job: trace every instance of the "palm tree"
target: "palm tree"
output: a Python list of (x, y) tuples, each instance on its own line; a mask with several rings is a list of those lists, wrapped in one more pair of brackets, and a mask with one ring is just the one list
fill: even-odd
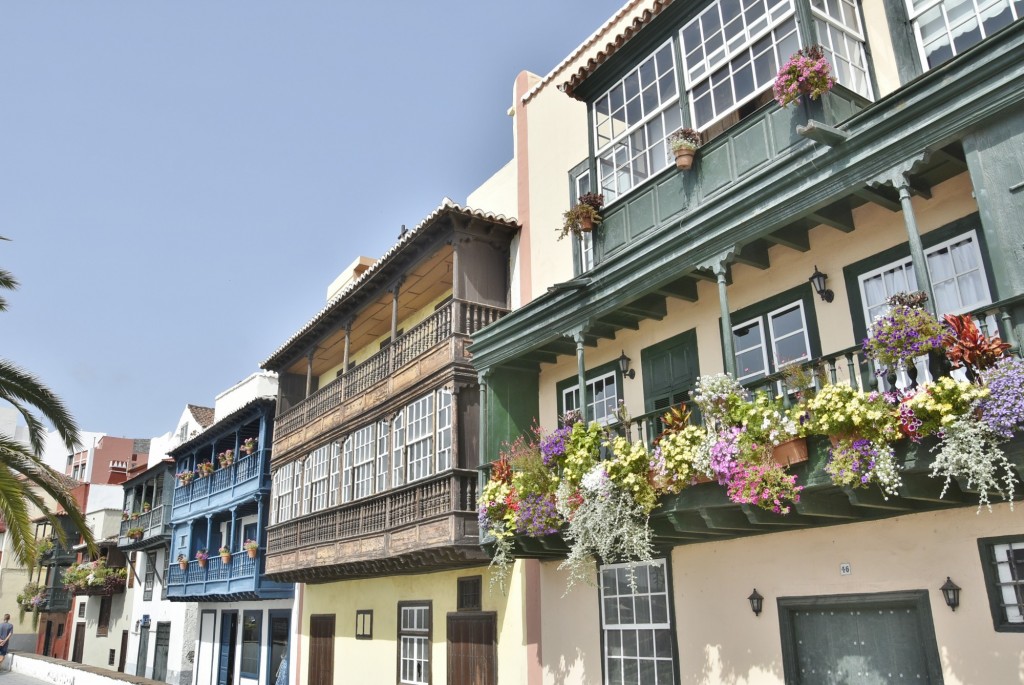
[[(91, 549), (94, 545), (92, 534), (76, 501), (65, 484), (65, 478), (42, 461), (47, 435), (43, 419), (51, 424), (68, 450), (74, 450), (79, 441), (77, 425), (61, 400), (35, 376), (6, 360), (0, 359), (0, 399), (14, 406), (28, 426), (28, 444), (0, 432), (0, 515), (6, 523), (15, 556), (21, 564), (34, 565), (36, 558), (36, 545), (29, 508), (34, 505), (51, 523), (61, 541), (65, 542), (63, 529), (55, 512), (50, 510), (43, 496), (48, 494), (66, 513)], [(0, 290), (15, 290), (19, 283), (10, 272), (0, 268)], [(0, 312), (7, 310), (7, 301), (0, 296)]]

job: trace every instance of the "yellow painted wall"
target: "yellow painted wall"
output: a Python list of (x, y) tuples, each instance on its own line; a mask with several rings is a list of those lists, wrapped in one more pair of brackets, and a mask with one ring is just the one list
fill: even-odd
[[(996, 633), (993, 628), (977, 539), (1022, 533), (1021, 511), (1011, 512), (1008, 505), (999, 504), (990, 513), (969, 508), (910, 515), (889, 519), (675, 547), (671, 553), (672, 589), (681, 683), (692, 685), (780, 685), (784, 682), (777, 598), (788, 597), (927, 590), (946, 685), (1021, 683), (1021, 638), (1019, 633)], [(542, 649), (545, 684), (582, 685), (601, 682), (601, 663), (599, 601), (596, 587), (578, 586), (565, 595), (565, 575), (557, 570), (558, 561), (542, 563)], [(939, 590), (948, 575), (962, 588), (961, 605), (954, 614), (946, 605)], [(763, 614), (755, 618), (746, 599), (755, 587), (765, 598)], [(840, 575), (843, 562), (851, 565), (851, 575)]]
[[(827, 285), (836, 294), (831, 304), (813, 298), (823, 354), (855, 345), (843, 272), (844, 266), (906, 241), (907, 235), (902, 215), (868, 203), (854, 210), (855, 232), (845, 233), (823, 225), (810, 232), (811, 250), (805, 253), (779, 246), (770, 248), (771, 267), (765, 271), (744, 265), (733, 265), (733, 284), (726, 290), (731, 311), (735, 311), (763, 300), (774, 294), (805, 283), (816, 266), (829, 275)], [(668, 298), (668, 315), (660, 321), (644, 320), (637, 331), (621, 330), (611, 342), (602, 340), (598, 347), (585, 349), (586, 368), (591, 369), (614, 360), (623, 350), (632, 360), (638, 377), (623, 380), (622, 396), (630, 413), (635, 416), (644, 413), (641, 349), (693, 328), (697, 331), (699, 364), (701, 375), (723, 371), (717, 286), (709, 282), (698, 282), (698, 300), (694, 303)], [(914, 197), (914, 209), (920, 232), (925, 233), (978, 210), (968, 174), (964, 173), (934, 188), (932, 200)], [(556, 426), (558, 382), (577, 373), (575, 356), (563, 355), (556, 364), (541, 365), (539, 407), (541, 425), (550, 428)]]
[[(334, 614), (336, 627), (334, 682), (339, 684), (396, 683), (398, 618), (398, 601), (432, 600), (431, 682), (447, 683), (446, 615), (456, 610), (457, 578), (478, 575), (483, 575), (482, 610), (497, 612), (498, 640), (498, 664), (502, 682), (515, 683), (526, 682), (526, 668), (521, 564), (517, 564), (505, 596), (496, 588), (489, 592), (489, 572), (487, 566), (427, 574), (394, 576), (305, 586), (299, 639), (301, 643), (302, 663), (297, 674), (301, 685), (308, 683), (310, 615)], [(356, 610), (373, 609), (373, 640), (356, 640), (354, 636)]]
[[(437, 297), (428, 304), (406, 318), (399, 321), (398, 328), (407, 332), (414, 326), (434, 313), (436, 305), (452, 295), (451, 288)], [(350, 363), (357, 364), (361, 363), (379, 351), (381, 343), (390, 338), (390, 331), (374, 340), (371, 344), (364, 346), (358, 350), (350, 350)], [(338, 373), (342, 368), (343, 363), (339, 363), (318, 377), (318, 387), (322, 387), (336, 378)]]

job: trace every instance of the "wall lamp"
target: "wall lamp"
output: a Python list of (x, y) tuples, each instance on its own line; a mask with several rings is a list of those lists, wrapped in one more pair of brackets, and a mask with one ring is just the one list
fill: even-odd
[(954, 613), (960, 602), (960, 594), (961, 588), (954, 583), (948, 575), (946, 582), (942, 585), (940, 589), (943, 594), (946, 603)]
[(618, 359), (618, 366), (622, 376), (631, 379), (635, 378), (635, 370), (630, 368), (631, 359), (627, 357), (623, 349), (622, 353)]
[(814, 273), (810, 276), (809, 280), (817, 293), (824, 302), (832, 302), (834, 298), (834, 294), (832, 290), (826, 288), (827, 274), (820, 272), (815, 264)]
[(764, 598), (755, 588), (749, 597), (747, 598), (750, 604), (752, 610), (756, 617), (763, 611), (763, 602)]

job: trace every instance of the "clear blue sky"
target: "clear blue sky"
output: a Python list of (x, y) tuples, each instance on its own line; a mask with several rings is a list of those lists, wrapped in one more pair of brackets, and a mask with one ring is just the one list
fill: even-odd
[(0, 244), (0, 263), (22, 282), (0, 319), (0, 355), (36, 373), (68, 403), (82, 429), (145, 438), (172, 430), (185, 402), (212, 405), (215, 394), (243, 378), (322, 307), (326, 286), (356, 255), (378, 256), (395, 241), (401, 224), (415, 225), (447, 195), (463, 203), (467, 194), (511, 158), (512, 134), (508, 110), (514, 77), (523, 69), (544, 75), (618, 9), (625, 0), (410, 1), (349, 3), (338, 0), (143, 2), (11, 0), (0, 5), (0, 234), (14, 241)]

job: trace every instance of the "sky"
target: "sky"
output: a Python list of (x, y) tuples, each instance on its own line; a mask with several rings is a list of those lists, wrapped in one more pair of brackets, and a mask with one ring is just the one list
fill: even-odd
[(415, 226), (447, 196), (459, 203), (512, 157), (511, 87), (520, 70), (545, 75), (614, 13), (626, 0), (410, 1), (349, 3), (336, 0), (144, 2), (13, 0), (0, 4), (0, 237), (0, 265), (21, 281), (0, 318), (0, 355), (37, 375), (66, 402), (82, 429), (127, 437), (152, 437), (172, 431), (186, 403), (212, 406), (216, 395), (249, 375), (323, 306), (327, 285), (358, 255), (377, 257), (396, 241), (401, 225)]

